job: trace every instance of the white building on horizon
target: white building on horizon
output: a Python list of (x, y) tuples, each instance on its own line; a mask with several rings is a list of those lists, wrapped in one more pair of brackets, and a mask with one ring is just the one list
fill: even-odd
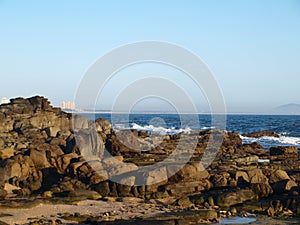
[(0, 105), (9, 103), (10, 101), (8, 98), (4, 97), (2, 99), (1, 97), (0, 104)]
[(69, 102), (63, 101), (61, 104), (61, 108), (64, 109), (69, 109), (74, 110), (75, 108), (75, 103), (73, 102), (67, 101)]

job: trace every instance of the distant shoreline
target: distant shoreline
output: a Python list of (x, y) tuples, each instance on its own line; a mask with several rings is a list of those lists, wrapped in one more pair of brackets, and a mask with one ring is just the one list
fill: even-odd
[[(244, 113), (240, 113), (230, 112), (223, 114), (225, 113), (211, 113), (207, 112), (199, 113), (184, 112), (179, 114), (185, 115), (257, 115), (276, 116), (300, 116), (300, 114), (291, 114), (269, 113), (250, 113), (248, 112)], [(121, 112), (103, 111), (81, 111), (67, 110), (63, 109), (61, 110), (68, 113), (77, 114), (127, 114), (129, 113), (127, 112), (119, 111)], [(146, 111), (142, 111), (140, 112), (131, 112), (128, 114), (169, 114), (171, 115), (178, 114), (177, 112), (158, 112), (154, 111), (152, 112)]]

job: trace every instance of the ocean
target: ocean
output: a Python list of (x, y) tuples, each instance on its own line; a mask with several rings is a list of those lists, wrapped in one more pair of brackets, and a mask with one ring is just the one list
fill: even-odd
[[(232, 114), (226, 116), (226, 130), (229, 131), (239, 132), (244, 143), (248, 143), (257, 142), (267, 149), (271, 147), (280, 145), (285, 146), (297, 146), (300, 150), (300, 115), (230, 115)], [(184, 119), (191, 117), (191, 121), (189, 123), (185, 122), (183, 124), (181, 117), (177, 114), (117, 114), (104, 113), (95, 115), (87, 114), (83, 114), (90, 119), (104, 118), (110, 121), (115, 129), (134, 129), (141, 130), (162, 135), (180, 133), (182, 132), (187, 133), (193, 130), (206, 129), (216, 129), (211, 124), (211, 115), (207, 114), (201, 114), (197, 115), (199, 119), (199, 123), (193, 123), (195, 115), (184, 115)], [(280, 138), (271, 137), (251, 138), (243, 136), (243, 133), (248, 133), (263, 130), (273, 131), (280, 135)]]

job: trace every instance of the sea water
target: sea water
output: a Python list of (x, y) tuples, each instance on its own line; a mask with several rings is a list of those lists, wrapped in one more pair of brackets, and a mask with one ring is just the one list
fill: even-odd
[[(243, 143), (250, 143), (257, 142), (267, 149), (273, 146), (297, 146), (300, 150), (300, 115), (226, 115), (226, 130), (229, 131), (240, 132)], [(84, 114), (90, 119), (103, 118), (109, 120), (112, 124), (114, 129), (132, 129), (143, 130), (152, 133), (163, 135), (181, 133), (188, 133), (193, 130), (206, 129), (217, 129), (217, 127), (213, 126), (211, 122), (212, 120), (212, 116), (208, 114), (190, 115), (186, 115), (182, 116), (177, 114), (160, 114), (156, 113), (150, 114), (119, 114), (102, 113), (98, 114)], [(244, 137), (242, 134), (265, 130), (267, 130), (275, 132), (281, 136), (277, 138), (268, 136), (257, 138)], [(195, 118), (199, 120), (195, 124)]]

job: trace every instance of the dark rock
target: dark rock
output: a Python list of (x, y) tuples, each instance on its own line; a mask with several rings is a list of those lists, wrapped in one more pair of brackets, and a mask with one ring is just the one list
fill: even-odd
[(276, 194), (282, 194), (287, 191), (290, 191), (293, 187), (297, 187), (298, 186), (296, 182), (291, 180), (282, 180), (272, 185), (272, 187), (273, 189)]
[(246, 133), (242, 134), (243, 136), (248, 137), (258, 138), (266, 136), (275, 137), (279, 137), (279, 135), (274, 132), (266, 130), (261, 131), (249, 133)]
[(298, 150), (296, 146), (278, 146), (276, 147), (271, 147), (270, 150), (270, 154), (271, 156), (284, 155), (298, 155)]
[(110, 192), (109, 182), (107, 181), (103, 181), (105, 182), (102, 182), (98, 184), (93, 185), (92, 188), (94, 190), (100, 194), (100, 195), (104, 196), (108, 196)]
[(96, 191), (82, 190), (77, 190), (75, 191), (70, 191), (68, 195), (68, 197), (79, 197), (83, 199), (89, 199), (96, 200), (102, 198), (102, 196), (98, 193)]

